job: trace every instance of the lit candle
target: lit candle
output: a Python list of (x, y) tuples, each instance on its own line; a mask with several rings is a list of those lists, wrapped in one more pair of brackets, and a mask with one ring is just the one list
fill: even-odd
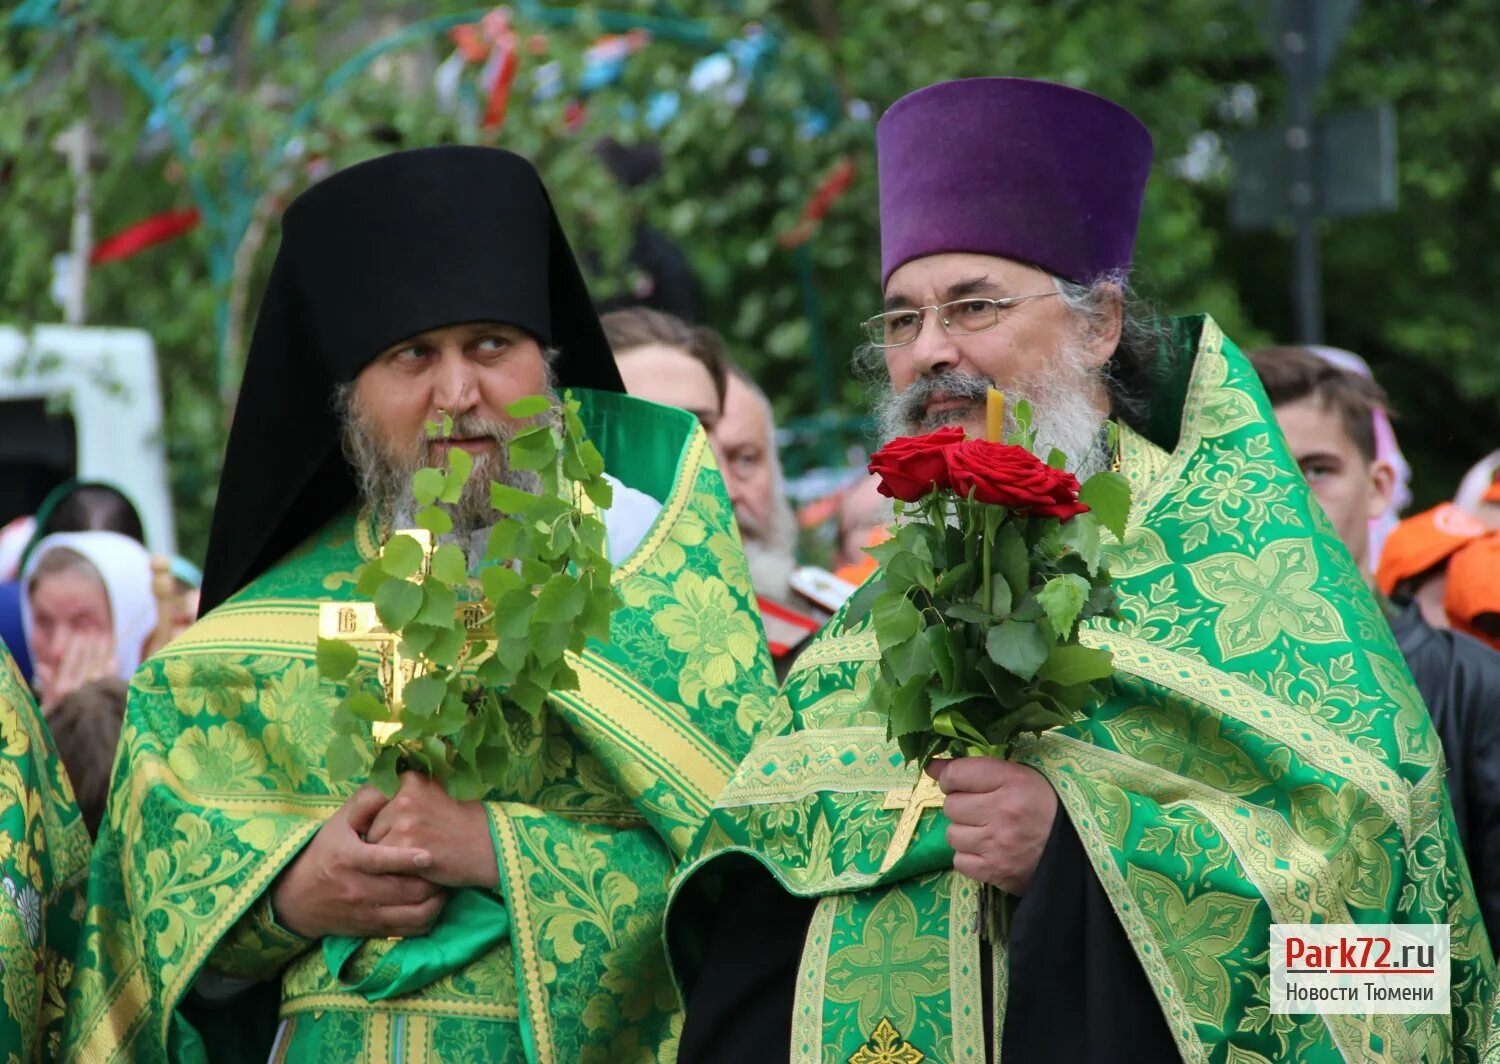
[(986, 425), (986, 440), (993, 442), (1003, 442), (1004, 434), (1004, 393), (992, 387), (988, 389), (986, 409), (987, 414)]

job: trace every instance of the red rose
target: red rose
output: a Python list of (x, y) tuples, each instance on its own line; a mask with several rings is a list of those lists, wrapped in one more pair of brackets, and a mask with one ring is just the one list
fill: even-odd
[(1056, 517), (1066, 521), (1089, 508), (1078, 501), (1079, 482), (1072, 473), (1051, 468), (1024, 447), (980, 440), (966, 440), (946, 451), (949, 485), (958, 494), (988, 504), (1001, 505), (1025, 514)]
[(949, 486), (947, 452), (964, 440), (964, 431), (955, 425), (922, 436), (897, 438), (880, 449), (870, 458), (868, 470), (882, 479), (877, 489), (881, 495), (907, 502), (916, 502), (935, 490)]

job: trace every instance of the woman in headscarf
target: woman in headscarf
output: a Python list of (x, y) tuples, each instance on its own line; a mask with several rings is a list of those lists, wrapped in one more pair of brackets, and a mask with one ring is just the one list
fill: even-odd
[(141, 661), (142, 651), (157, 623), (156, 603), (151, 588), (150, 558), (143, 546), (130, 537), (115, 532), (93, 531), (54, 534), (40, 541), (23, 571), (25, 629), (34, 659), (33, 683), (45, 714), (50, 715), (62, 699), (85, 684), (106, 679), (128, 680)]
[(128, 681), (137, 668), (157, 622), (156, 601), (152, 593), (149, 555), (137, 540), (115, 532), (91, 531), (51, 534), (36, 545), (23, 572), (23, 620), (35, 661), (33, 685), (91, 835), (96, 832), (107, 797), (109, 777), (125, 708)]

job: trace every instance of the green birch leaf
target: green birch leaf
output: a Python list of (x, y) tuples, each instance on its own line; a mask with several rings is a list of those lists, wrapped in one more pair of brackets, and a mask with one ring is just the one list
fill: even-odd
[(544, 586), (538, 596), (535, 617), (537, 621), (550, 624), (569, 624), (586, 605), (587, 593), (571, 576), (560, 574), (551, 578)]
[(413, 475), (412, 488), (413, 494), (420, 507), (428, 507), (438, 500), (444, 489), (447, 479), (444, 473), (436, 469), (424, 468), (419, 470)]
[(315, 656), (316, 665), (320, 674), (329, 680), (336, 681), (342, 680), (353, 670), (358, 660), (358, 653), (355, 647), (344, 641), (318, 638)]
[(941, 682), (944, 688), (952, 688), (956, 683), (961, 662), (955, 660), (952, 632), (945, 626), (935, 625), (928, 628), (924, 634), (932, 662), (938, 673)]
[[(991, 620), (991, 614), (973, 602), (960, 602), (949, 605), (944, 614), (947, 619), (976, 624), (982, 624)], [(1003, 584), (1004, 580), (995, 582)]]
[[(1089, 617), (1104, 615), (1113, 615), (1117, 603), (1116, 596), (1113, 586), (1108, 583), (1099, 583), (1091, 587), (1089, 598), (1084, 611), (1084, 616)], [(1106, 573), (1104, 579), (1108, 578)]]
[(474, 461), (473, 457), (468, 451), (458, 447), (449, 447), (447, 455), (447, 462), (449, 474), (445, 487), (450, 489), (456, 484), (460, 488), (465, 485), (472, 472)]
[(893, 589), (904, 587), (919, 586), (929, 591), (935, 590), (935, 574), (930, 560), (924, 560), (916, 553), (909, 551), (901, 551), (895, 555), (886, 568), (886, 577)]
[(1039, 669), (1037, 675), (1039, 679), (1053, 682), (1065, 687), (1106, 679), (1112, 675), (1112, 654), (1107, 650), (1086, 647), (1078, 644), (1067, 644), (1053, 648), (1046, 661)]
[(991, 551), (992, 572), (1004, 578), (1011, 591), (1013, 601), (1024, 595), (1029, 586), (1030, 572), (1029, 551), (1022, 531), (1015, 522), (1005, 521), (997, 531)]
[(340, 782), (352, 782), (363, 779), (367, 776), (370, 764), (368, 749), (365, 741), (357, 741), (353, 736), (336, 738), (329, 746), (326, 753), (326, 763), (331, 779)]
[(461, 693), (448, 689), (444, 695), (437, 714), (433, 722), (439, 734), (451, 735), (459, 731), (467, 722), (469, 715), (469, 707)]
[(1009, 619), (991, 629), (986, 636), (986, 651), (994, 663), (1024, 680), (1032, 679), (1052, 648), (1045, 634), (1033, 623)]
[(605, 470), (605, 463), (602, 455), (598, 449), (591, 441), (583, 440), (578, 446), (578, 455), (587, 478), (594, 478), (602, 476)]
[(1123, 543), (1131, 504), (1129, 483), (1123, 475), (1110, 471), (1093, 474), (1080, 488), (1079, 500), (1090, 508), (1100, 522)]
[(446, 679), (439, 674), (429, 673), (416, 678), (406, 684), (403, 691), (403, 710), (427, 718), (436, 712), (448, 691)]
[(551, 402), (543, 395), (532, 395), (520, 399), (513, 402), (506, 407), (506, 412), (512, 419), (523, 420), (534, 417), (543, 413), (551, 407)]
[(895, 646), (913, 637), (921, 626), (921, 615), (914, 605), (903, 595), (886, 592), (877, 599), (872, 611), (879, 645), (884, 650)]
[[(414, 621), (402, 630), (402, 641), (400, 645), (400, 652), (403, 657), (412, 658), (427, 652), (439, 630), (431, 625)], [(426, 607), (424, 602), (424, 613)]]
[(976, 566), (968, 562), (961, 562), (942, 574), (936, 584), (936, 593), (944, 596), (953, 595), (957, 591), (967, 591), (967, 582), (974, 573)]
[(418, 511), (415, 520), (417, 526), (427, 530), (435, 537), (439, 537), (449, 534), (453, 527), (451, 517), (448, 512), (437, 506), (427, 506)]
[(601, 477), (585, 483), (584, 490), (587, 497), (599, 510), (607, 510), (612, 506), (613, 498), (613, 491), (611, 483)]
[(898, 538), (892, 538), (870, 547), (863, 548), (865, 553), (871, 557), (882, 567), (888, 567), (893, 559), (907, 549)]
[(391, 719), (391, 713), (388, 705), (368, 692), (361, 691), (351, 695), (340, 704), (340, 710), (359, 720), (370, 722), (381, 722)]
[(1059, 534), (1061, 545), (1077, 553), (1084, 563), (1090, 576), (1097, 574), (1101, 563), (1101, 541), (1099, 531), (1100, 525), (1097, 516), (1092, 513), (1083, 513), (1061, 524)]
[(438, 629), (426, 653), (433, 662), (444, 667), (452, 667), (456, 665), (467, 639), (467, 633), (461, 625), (454, 625)]
[(415, 619), (415, 624), (431, 626), (435, 629), (442, 628), (452, 628), (455, 622), (455, 611), (457, 604), (457, 596), (452, 588), (436, 580), (430, 579), (423, 584), (423, 605)]
[(400, 753), (396, 747), (384, 747), (377, 755), (370, 771), (368, 781), (388, 797), (393, 797), (399, 788), (398, 764)]
[(374, 558), (360, 567), (355, 586), (356, 594), (366, 600), (371, 600), (388, 578), (379, 562), (379, 558)]
[(519, 574), (507, 566), (493, 565), (484, 569), (479, 576), (486, 599), (493, 603), (499, 601), (506, 593), (520, 588), (522, 583)]
[(502, 519), (492, 526), (488, 539), (485, 555), (486, 561), (507, 562), (518, 558), (527, 548), (529, 536), (521, 522), (511, 519)]
[(889, 732), (896, 737), (929, 730), (932, 720), (926, 677), (918, 677), (904, 683), (895, 690), (891, 703)]
[(549, 427), (540, 426), (521, 433), (510, 441), (509, 452), (511, 466), (516, 469), (527, 470), (541, 470), (554, 464), (557, 457), (557, 447)]
[(886, 652), (886, 661), (899, 682), (904, 683), (914, 678), (929, 678), (933, 670), (933, 663), (927, 639), (909, 639)]
[(377, 613), (384, 625), (392, 631), (401, 630), (415, 618), (423, 603), (423, 594), (421, 586), (402, 579), (389, 579), (381, 586), (374, 599)]
[(468, 578), (467, 562), (462, 550), (454, 544), (445, 544), (438, 547), (433, 555), (430, 570), (431, 577), (447, 585), (460, 585), (466, 583)]
[(528, 492), (500, 483), (492, 482), (490, 486), (491, 502), (494, 509), (506, 515), (523, 515), (529, 513), (538, 502), (538, 497)]
[(1038, 594), (1037, 598), (1051, 623), (1054, 632), (1066, 639), (1072, 632), (1074, 623), (1090, 592), (1090, 584), (1083, 577), (1069, 574), (1055, 577), (1049, 580)]
[(417, 572), (423, 561), (423, 550), (415, 539), (406, 535), (394, 535), (382, 550), (380, 557), (380, 566), (387, 575), (403, 579)]

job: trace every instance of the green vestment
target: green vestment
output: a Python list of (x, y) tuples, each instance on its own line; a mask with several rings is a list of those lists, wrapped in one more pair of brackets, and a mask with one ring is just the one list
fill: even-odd
[[(133, 682), (113, 793), (94, 863), (86, 930), (69, 1009), (67, 1055), (88, 1061), (242, 1059), (486, 1062), (654, 1061), (673, 1058), (681, 1011), (662, 947), (662, 922), (670, 873), (771, 704), (774, 682), (736, 529), (703, 435), (690, 415), (612, 394), (583, 393), (585, 422), (612, 475), (663, 503), (661, 514), (613, 577), (625, 604), (613, 617), (609, 645), (592, 645), (574, 661), (581, 690), (553, 693), (541, 733), (515, 737), (524, 750), (486, 796), (511, 932), (499, 945), (416, 993), (372, 1002), (330, 975), (322, 950), (276, 926), (267, 899), (272, 880), (353, 790), (331, 785), (323, 762), (340, 688), (320, 678), (314, 662), (319, 602), (354, 599), (353, 570), (378, 549), (376, 532), (364, 517), (339, 519), (145, 664)], [(367, 940), (345, 978), (369, 977), (391, 944)], [(213, 1009), (211, 986), (227, 979), (258, 981), (260, 988)], [(275, 987), (279, 998), (266, 1014), (255, 1003)]]
[[(1184, 1060), (1223, 1062), (1474, 1059), (1487, 1025), (1494, 966), (1444, 789), (1439, 742), (1380, 611), (1288, 454), (1252, 368), (1210, 319), (1176, 321), (1149, 436), (1122, 432), (1121, 465), (1134, 490), (1126, 539), (1108, 548), (1123, 616), (1084, 630), (1084, 643), (1113, 650), (1116, 673), (1107, 697), (1086, 720), (1045, 734), (1018, 755), (1051, 782), (1132, 945)], [(850, 624), (840, 615), (798, 660), (777, 703), (776, 718), (728, 783), (674, 884), (673, 943), (701, 941), (701, 929), (678, 899), (727, 879), (735, 853), (759, 859), (794, 894), (817, 898), (798, 971), (790, 1059), (801, 1064), (983, 1061), (986, 1040), (976, 884), (953, 872), (941, 811), (924, 812), (911, 847), (887, 874), (879, 874), (900, 813), (885, 802), (912, 792), (917, 773), (886, 738), (884, 717), (869, 704), (879, 650), (868, 617)], [(1270, 922), (1444, 922), (1452, 924), (1452, 1015), (1285, 1016), (1269, 1010), (1267, 947)], [(1005, 1010), (1005, 946), (995, 947), (995, 1046)]]
[(12, 1062), (54, 1058), (58, 1048), (64, 1000), (71, 976), (91, 841), (74, 799), (67, 776), (36, 706), (5, 645), (0, 642), (0, 988), (3, 992), (4, 1012), (0, 1014), (0, 1048)]

